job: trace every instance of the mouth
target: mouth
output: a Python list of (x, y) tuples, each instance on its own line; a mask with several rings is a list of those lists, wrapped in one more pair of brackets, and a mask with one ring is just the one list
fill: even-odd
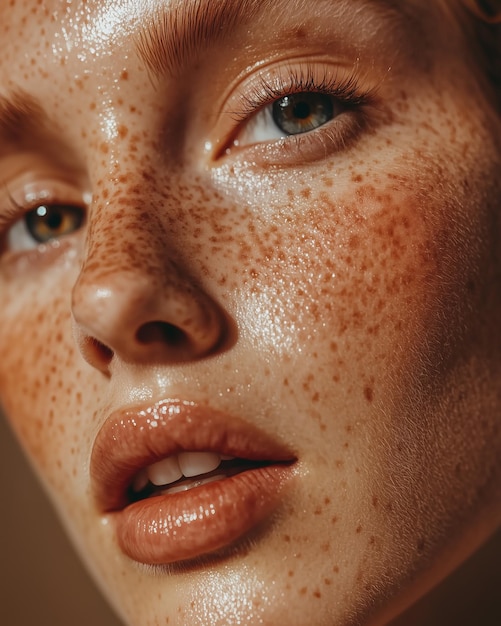
[(159, 495), (170, 495), (182, 492), (233, 476), (241, 472), (262, 467), (266, 467), (269, 463), (265, 461), (253, 461), (231, 457), (208, 451), (202, 452), (189, 451), (177, 454), (156, 462), (141, 470), (137, 473), (127, 491), (128, 497), (131, 503)]
[(232, 544), (265, 521), (279, 506), (285, 487), (294, 474), (293, 466), (296, 459), (289, 449), (258, 429), (234, 417), (189, 402), (163, 401), (151, 407), (117, 412), (106, 421), (96, 439), (91, 457), (91, 476), (92, 488), (99, 511), (113, 521), (119, 546), (124, 554), (136, 561), (147, 564), (165, 564), (188, 560), (215, 552)]

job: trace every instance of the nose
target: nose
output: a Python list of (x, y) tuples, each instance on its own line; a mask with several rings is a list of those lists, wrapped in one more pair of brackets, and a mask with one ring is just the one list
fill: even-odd
[(161, 224), (142, 212), (140, 218), (130, 219), (123, 210), (114, 215), (97, 211), (97, 216), (89, 228), (86, 255), (72, 294), (72, 310), (76, 340), (83, 357), (94, 367), (108, 374), (112, 360), (141, 364), (178, 363), (202, 358), (216, 351), (226, 335), (226, 319), (221, 308), (202, 286), (172, 258)]

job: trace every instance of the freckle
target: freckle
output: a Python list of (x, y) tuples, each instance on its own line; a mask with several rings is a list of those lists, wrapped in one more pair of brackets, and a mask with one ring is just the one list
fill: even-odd
[(317, 598), (321, 598), (321, 592), (317, 590), (313, 592), (313, 596)]
[(360, 534), (362, 531), (363, 530), (361, 525), (359, 525), (358, 527), (357, 525), (356, 532), (358, 534)]
[(331, 187), (333, 186), (333, 182), (332, 178), (327, 177), (323, 177), (325, 178), (322, 178), (322, 181), (325, 186), (330, 188)]
[(300, 27), (298, 27), (292, 31), (291, 35), (293, 39), (291, 40), (298, 39), (302, 39), (306, 38), (307, 34), (304, 28)]
[(331, 502), (330, 498), (329, 497), (325, 497), (324, 502), (325, 505), (329, 505)]
[(288, 543), (292, 540), (291, 539), (289, 535), (284, 535), (284, 541)]
[(361, 242), (360, 241), (360, 237), (356, 235), (351, 235), (349, 239), (348, 244), (349, 249), (353, 252), (359, 248)]
[(372, 545), (376, 544), (375, 543), (375, 537), (373, 536), (371, 536), (369, 540), (369, 544)]
[(296, 574), (295, 573), (293, 570), (289, 570), (288, 572), (288, 576), (291, 577), (292, 577)]
[(374, 393), (373, 388), (369, 386), (365, 386), (364, 389), (364, 396), (366, 400), (370, 403), (372, 403), (374, 398)]
[(378, 508), (379, 502), (379, 501), (377, 496), (373, 496), (372, 500), (372, 504), (374, 508)]
[(344, 462), (341, 460), (337, 459), (335, 462), (335, 465), (337, 469), (341, 469), (344, 465)]
[(128, 127), (122, 124), (118, 126), (118, 133), (120, 137), (120, 138), (124, 139), (127, 136), (128, 132)]
[(127, 81), (129, 77), (129, 75), (127, 70), (123, 70), (120, 76), (121, 79)]
[(314, 511), (314, 515), (321, 515), (322, 513), (322, 508), (318, 506), (317, 506)]
[(330, 543), (327, 542), (321, 545), (321, 550), (324, 552), (329, 552), (330, 548)]
[(338, 519), (338, 517), (337, 516), (333, 516), (331, 519), (331, 522), (333, 525), (337, 523)]
[(307, 587), (302, 587), (299, 591), (300, 594), (302, 595), (306, 595), (307, 591)]
[(301, 195), (304, 199), (309, 199), (311, 196), (311, 189), (307, 187), (306, 187), (302, 189), (300, 193)]
[(107, 154), (109, 151), (109, 147), (107, 144), (103, 142), (100, 146), (100, 150), (103, 154)]
[(334, 565), (332, 569), (334, 573), (337, 573), (335, 574), (339, 573), (339, 567), (336, 565)]

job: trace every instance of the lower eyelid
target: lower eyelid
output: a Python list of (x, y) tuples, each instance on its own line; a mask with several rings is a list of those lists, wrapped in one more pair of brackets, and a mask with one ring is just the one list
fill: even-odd
[(350, 148), (368, 125), (366, 112), (362, 110), (353, 111), (347, 110), (323, 125), (311, 131), (288, 136), (277, 140), (263, 142), (241, 147), (237, 144), (226, 149), (219, 158), (239, 159), (241, 155), (248, 162), (254, 163), (258, 166), (289, 167), (301, 166), (327, 158), (335, 153), (339, 153)]

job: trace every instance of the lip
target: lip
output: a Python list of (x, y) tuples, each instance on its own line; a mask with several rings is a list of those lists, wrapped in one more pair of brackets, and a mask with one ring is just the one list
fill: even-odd
[[(294, 475), (293, 464), (295, 457), (291, 450), (256, 427), (235, 417), (192, 402), (177, 400), (164, 400), (154, 405), (117, 411), (108, 418), (96, 437), (91, 456), (91, 481), (93, 493), (99, 510), (113, 521), (119, 546), (128, 557), (145, 564), (165, 564), (191, 559), (214, 552), (230, 545), (264, 522), (279, 505), (284, 487)], [(266, 462), (264, 466), (246, 470), (225, 479), (207, 483), (183, 492), (159, 495), (131, 503), (128, 490), (135, 475), (148, 465), (183, 451), (210, 451), (251, 461)]]

